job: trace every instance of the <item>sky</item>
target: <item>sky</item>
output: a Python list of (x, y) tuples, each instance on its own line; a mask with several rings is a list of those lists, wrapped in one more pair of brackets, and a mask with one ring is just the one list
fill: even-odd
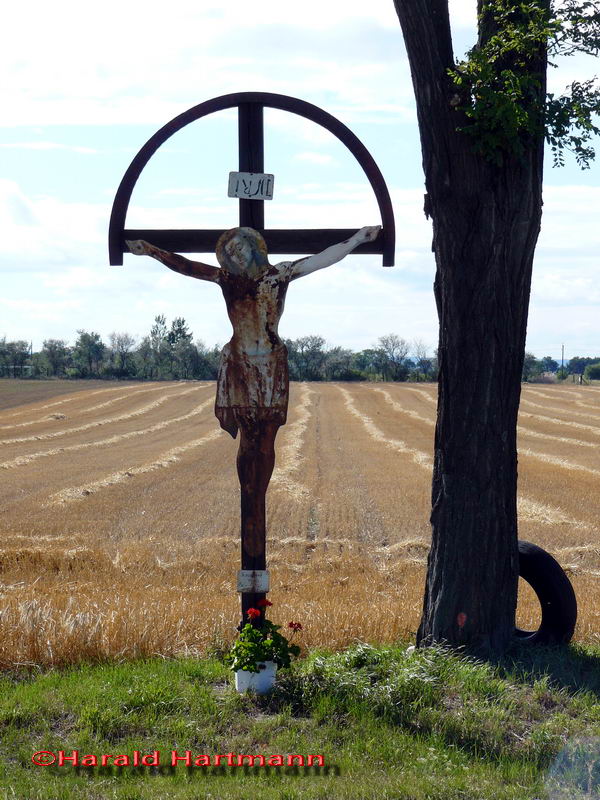
[[(219, 287), (175, 274), (154, 260), (126, 254), (123, 267), (108, 265), (107, 232), (112, 201), (124, 171), (147, 139), (174, 116), (207, 99), (235, 91), (264, 91), (291, 95), (318, 105), (347, 124), (368, 148), (383, 173), (393, 201), (397, 234), (396, 267), (383, 269), (380, 257), (357, 255), (291, 284), (279, 332), (286, 339), (317, 333), (330, 345), (364, 350), (388, 332), (426, 344), (431, 354), (437, 344), (438, 324), (433, 295), (434, 259), (431, 249), (431, 224), (422, 214), (424, 183), (412, 85), (402, 35), (392, 0), (304, 2), (179, 0), (158, 7), (138, 0), (92, 4), (59, 0), (55, 3), (13, 4), (5, 12), (0, 67), (3, 101), (0, 110), (0, 338), (28, 340), (39, 350), (44, 339), (59, 338), (73, 344), (78, 329), (99, 332), (106, 341), (111, 332), (128, 332), (139, 340), (149, 332), (156, 315), (184, 316), (196, 338), (209, 346), (226, 343), (232, 333)], [(584, 172), (567, 156), (567, 167), (553, 170), (550, 152), (546, 157), (543, 220), (534, 265), (527, 348), (538, 356), (568, 357), (599, 354), (600, 151), (597, 162)], [(266, 227), (359, 227), (380, 223), (377, 206), (364, 173), (343, 145), (324, 129), (297, 116), (269, 109), (265, 113), (265, 171), (275, 175), (274, 200), (265, 202)], [(170, 138), (150, 161), (134, 189), (127, 219), (128, 228), (228, 228), (237, 225), (238, 201), (227, 197), (228, 173), (237, 169), (237, 121), (233, 109), (197, 121)], [(475, 41), (476, 0), (450, 0), (455, 55), (460, 58)], [(588, 57), (575, 55), (549, 71), (549, 91), (560, 94), (571, 81), (595, 76), (598, 64)], [(200, 260), (216, 264), (215, 256), (202, 255)]]

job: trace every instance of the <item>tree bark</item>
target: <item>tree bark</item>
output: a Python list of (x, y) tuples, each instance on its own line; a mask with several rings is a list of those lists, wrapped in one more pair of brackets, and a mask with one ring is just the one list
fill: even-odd
[[(542, 197), (543, 135), (530, 137), (523, 160), (507, 156), (499, 166), (474, 152), (470, 136), (455, 130), (467, 121), (457, 109), (455, 90), (446, 72), (454, 66), (447, 0), (395, 0), (408, 54), (416, 100), (426, 186), (425, 215), (433, 219), (433, 248), (436, 262), (435, 294), (439, 320), (439, 383), (432, 498), (432, 545), (428, 562), (423, 614), (417, 637), (418, 646), (441, 641), (487, 658), (507, 648), (514, 634), (518, 582), (516, 430), (533, 258), (541, 221)], [(533, 65), (545, 76), (545, 51)], [(540, 97), (545, 97), (545, 79), (540, 82)], [(493, 33), (487, 18), (485, 36)]]

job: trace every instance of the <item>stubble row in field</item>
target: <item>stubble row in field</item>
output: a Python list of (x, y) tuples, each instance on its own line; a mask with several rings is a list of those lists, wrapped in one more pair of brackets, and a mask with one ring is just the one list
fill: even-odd
[[(11, 409), (0, 414), (0, 501), (3, 544), (0, 554), (3, 613), (1, 663), (67, 663), (83, 658), (127, 657), (155, 653), (201, 652), (231, 640), (240, 617), (234, 577), (239, 566), (239, 492), (235, 467), (236, 443), (220, 429), (213, 414), (214, 383), (179, 383), (96, 389)], [(434, 385), (292, 383), (288, 424), (278, 432), (276, 468), (268, 495), (268, 556), (272, 579), (273, 619), (303, 622), (303, 645), (343, 646), (357, 639), (389, 641), (415, 632), (419, 620), (430, 532), (428, 524), (436, 393)], [(581, 606), (577, 637), (588, 640), (600, 631), (596, 599), (600, 586), (599, 488), (600, 392), (594, 387), (524, 387), (519, 440), (520, 536), (549, 549), (569, 571)], [(540, 615), (534, 596), (523, 586), (519, 611), (519, 624), (533, 627)]]
[[(93, 390), (107, 386), (107, 381), (95, 379), (49, 379), (45, 380), (31, 379), (0, 378), (0, 412), (5, 410), (30, 404), (48, 401), (61, 395), (72, 394), (76, 392)], [(120, 387), (130, 385), (132, 381), (119, 382)]]

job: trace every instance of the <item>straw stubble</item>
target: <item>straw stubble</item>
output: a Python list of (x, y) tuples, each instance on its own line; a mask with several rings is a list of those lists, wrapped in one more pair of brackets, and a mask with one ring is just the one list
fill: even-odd
[[(234, 589), (239, 560), (239, 491), (235, 463), (237, 443), (221, 430), (213, 414), (214, 384), (192, 383), (87, 391), (50, 403), (31, 405), (0, 415), (4, 436), (0, 445), (1, 569), (0, 664), (64, 664), (90, 659), (202, 653), (228, 646), (239, 620), (239, 597)], [(292, 383), (288, 424), (278, 433), (276, 467), (269, 491), (267, 552), (272, 584), (273, 618), (284, 625), (291, 620), (303, 622), (302, 645), (342, 647), (358, 639), (383, 642), (414, 634), (419, 622), (430, 533), (428, 521), (437, 387), (432, 385)], [(579, 597), (578, 639), (597, 638), (600, 629), (595, 600), (600, 588), (600, 474), (594, 430), (600, 414), (600, 390), (549, 386), (544, 391), (523, 387), (525, 425), (519, 431), (519, 536), (550, 550), (567, 569)], [(533, 594), (523, 589), (517, 620), (523, 628), (535, 625), (540, 613)]]

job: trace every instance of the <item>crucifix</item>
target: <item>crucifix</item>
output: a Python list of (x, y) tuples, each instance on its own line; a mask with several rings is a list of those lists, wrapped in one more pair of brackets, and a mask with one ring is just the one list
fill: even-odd
[[(235, 438), (240, 433), (237, 468), (241, 491), (241, 569), (237, 578), (242, 600), (241, 628), (248, 621), (260, 628), (265, 610), (260, 604), (269, 588), (265, 549), (266, 531), (265, 497), (275, 460), (274, 443), (279, 427), (286, 423), (289, 387), (287, 351), (277, 332), (289, 282), (336, 263), (352, 252), (383, 254), (383, 266), (393, 266), (395, 233), (391, 201), (381, 173), (366, 148), (349, 129), (322, 109), (300, 100), (277, 94), (248, 92), (222, 96), (188, 110), (159, 130), (138, 153), (123, 177), (114, 201), (109, 230), (110, 264), (122, 264), (123, 252), (151, 256), (180, 274), (219, 284), (234, 331), (231, 341), (222, 350), (218, 374), (215, 412), (222, 428)], [(263, 109), (266, 105), (306, 117), (329, 130), (348, 147), (367, 175), (378, 202), (383, 224), (355, 229), (269, 230), (264, 227), (264, 199), (272, 198), (273, 176), (263, 174)], [(238, 106), (239, 173), (230, 173), (230, 196), (239, 196), (239, 227), (228, 230), (146, 230), (125, 228), (125, 218), (131, 194), (140, 173), (159, 146), (182, 127), (208, 114)], [(318, 253), (301, 259), (270, 264), (268, 253)], [(181, 256), (185, 253), (215, 252), (220, 268)], [(248, 618), (249, 608), (261, 608), (261, 617)]]
[[(234, 334), (221, 353), (217, 382), (215, 413), (222, 428), (234, 438), (240, 433), (237, 468), (241, 492), (241, 549), (242, 571), (266, 571), (266, 493), (275, 463), (275, 440), (278, 428), (286, 422), (289, 392), (287, 350), (278, 333), (278, 324), (284, 309), (285, 296), (290, 282), (338, 262), (364, 242), (373, 241), (379, 233), (380, 226), (363, 227), (347, 240), (311, 257), (270, 265), (266, 244), (260, 233), (249, 227), (234, 228), (223, 233), (217, 243), (216, 254), (221, 269), (161, 249), (143, 240), (126, 241), (133, 254), (151, 256), (178, 273), (218, 284), (222, 291)], [(265, 592), (242, 592), (242, 626), (247, 620), (259, 625), (261, 619), (248, 620), (248, 608), (257, 607)]]

